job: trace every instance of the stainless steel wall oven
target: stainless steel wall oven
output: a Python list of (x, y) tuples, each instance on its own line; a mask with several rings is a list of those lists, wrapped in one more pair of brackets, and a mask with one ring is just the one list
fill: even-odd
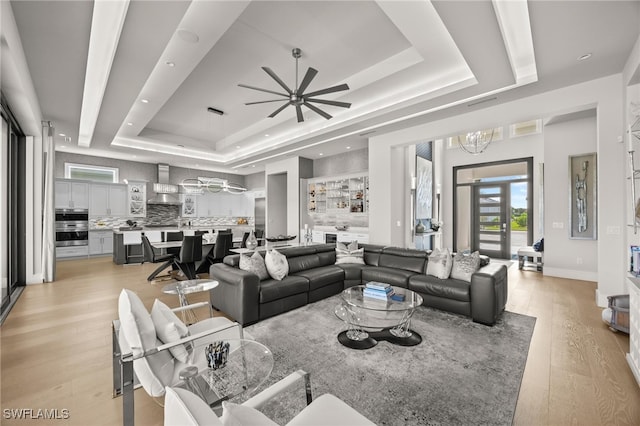
[(55, 213), (56, 219), (56, 247), (80, 246), (84, 246), (88, 245), (88, 209), (56, 209)]

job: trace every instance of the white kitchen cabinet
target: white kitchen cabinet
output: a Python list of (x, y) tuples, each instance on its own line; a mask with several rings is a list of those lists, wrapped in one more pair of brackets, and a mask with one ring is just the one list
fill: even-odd
[(82, 257), (86, 257), (89, 253), (88, 246), (78, 246), (60, 247), (56, 247), (56, 258), (63, 258)]
[(312, 242), (317, 243), (323, 243), (325, 242), (325, 238), (324, 233), (323, 231), (313, 230), (312, 233)]
[(55, 185), (55, 208), (85, 209), (89, 209), (89, 184), (86, 182), (79, 182), (66, 179), (57, 179)]
[(195, 210), (198, 217), (250, 217), (254, 215), (254, 198), (249, 194), (232, 194), (225, 192), (219, 192), (200, 195), (197, 198)]
[(113, 251), (113, 231), (109, 230), (110, 231), (89, 231), (89, 255), (111, 254)]
[(90, 197), (89, 216), (118, 216), (123, 217), (127, 216), (127, 196), (128, 190), (126, 185), (116, 184), (91, 184), (90, 193)]
[(368, 239), (368, 234), (363, 233), (345, 232), (337, 232), (337, 242), (349, 243), (353, 241), (358, 241), (358, 243), (368, 243), (369, 237)]
[(127, 187), (127, 216), (132, 217), (146, 217), (146, 189), (147, 183), (144, 181), (133, 181), (129, 180)]

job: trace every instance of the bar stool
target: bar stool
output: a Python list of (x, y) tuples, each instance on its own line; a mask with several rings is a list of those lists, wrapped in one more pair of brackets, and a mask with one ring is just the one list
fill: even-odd
[(132, 257), (140, 257), (140, 264), (144, 263), (144, 250), (142, 246), (142, 231), (123, 231), (123, 243), (125, 247), (125, 263), (129, 264), (130, 253), (130, 247), (135, 245), (140, 246), (141, 250), (141, 254)]

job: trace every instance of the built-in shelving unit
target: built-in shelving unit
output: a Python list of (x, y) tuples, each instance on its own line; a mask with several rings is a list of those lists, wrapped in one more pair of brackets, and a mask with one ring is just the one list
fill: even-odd
[(341, 213), (358, 214), (368, 213), (368, 187), (369, 189), (368, 176), (365, 174), (356, 174), (352, 175), (338, 176), (326, 178), (309, 179), (307, 186), (307, 193), (308, 197), (307, 210), (309, 214), (322, 214), (326, 213), (333, 214)]

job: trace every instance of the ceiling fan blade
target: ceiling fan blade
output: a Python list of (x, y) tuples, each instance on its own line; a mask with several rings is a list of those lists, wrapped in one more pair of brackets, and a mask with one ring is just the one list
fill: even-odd
[(315, 98), (306, 98), (305, 96), (305, 100), (309, 102), (312, 102), (324, 104), (341, 107), (346, 108), (350, 108), (351, 104), (351, 103), (342, 102), (336, 101), (319, 99)]
[(303, 118), (302, 110), (300, 104), (295, 104), (296, 108), (297, 120), (300, 124), (300, 122), (304, 122), (304, 116)]
[(269, 118), (273, 118), (274, 117), (287, 107), (289, 104), (290, 106), (290, 102), (287, 102), (268, 116)]
[(296, 92), (298, 96), (302, 96), (304, 92), (312, 80), (314, 79), (318, 72), (316, 69), (309, 67), (299, 87)]
[(245, 105), (250, 105), (266, 103), (275, 102), (282, 102), (285, 100), (281, 99), (276, 99), (278, 100), (270, 100), (260, 101), (245, 103)]
[(323, 111), (311, 104), (305, 101), (304, 104), (307, 107), (313, 111), (320, 115), (326, 119), (331, 119), (332, 117), (331, 115)]
[(270, 90), (260, 88), (242, 84), (238, 84), (239, 87), (241, 87), (259, 91), (275, 94), (280, 96), (289, 97), (289, 95), (287, 94), (277, 92)]
[(273, 72), (270, 68), (266, 67), (262, 67), (263, 70), (270, 76), (282, 87), (286, 90), (289, 95), (293, 94), (292, 90)]
[(349, 86), (346, 84), (342, 84), (340, 85), (339, 85), (324, 89), (310, 93), (306, 94), (305, 97), (311, 97), (324, 94), (332, 93), (340, 91), (349, 90)]

